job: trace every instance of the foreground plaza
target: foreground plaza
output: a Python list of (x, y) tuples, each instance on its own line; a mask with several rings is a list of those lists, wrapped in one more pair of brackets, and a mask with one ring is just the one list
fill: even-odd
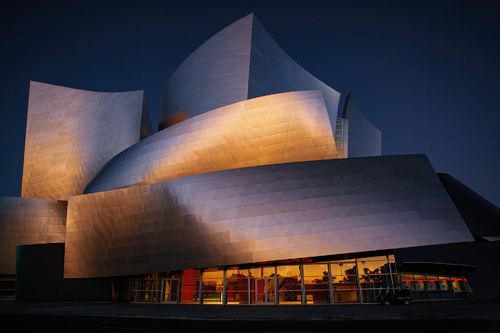
[(448, 174), (437, 174), (425, 154), (382, 156), (382, 134), (362, 113), (350, 92), (339, 111), (340, 94), (304, 70), (280, 48), (252, 13), (218, 32), (189, 56), (172, 75), (161, 92), (158, 132), (154, 133), (143, 91), (107, 93), (81, 90), (32, 81), (30, 87), (21, 198), (0, 197), (0, 271), (3, 297), (27, 301), (119, 301), (180, 304), (275, 305), (329, 305), (351, 303), (377, 303), (382, 291), (408, 289), (414, 301), (500, 298), (500, 291), (494, 280), (499, 273), (500, 210)]

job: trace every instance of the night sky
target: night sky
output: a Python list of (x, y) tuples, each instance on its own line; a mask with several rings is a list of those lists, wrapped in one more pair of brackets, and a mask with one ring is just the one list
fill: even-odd
[(0, 0), (0, 141), (1, 161), (0, 196), (20, 196), (29, 87), (30, 80), (87, 90), (112, 92), (144, 89), (154, 128), (158, 120), (159, 93), (165, 83), (183, 60), (205, 41), (228, 25), (253, 12), (275, 40), (298, 64), (341, 94), (341, 109), (346, 95), (352, 90), (358, 106), (372, 124), (382, 131), (382, 155), (426, 153), (437, 172), (450, 174), (496, 205), (500, 205), (500, 1), (495, 1), (257, 1), (44, 1)]

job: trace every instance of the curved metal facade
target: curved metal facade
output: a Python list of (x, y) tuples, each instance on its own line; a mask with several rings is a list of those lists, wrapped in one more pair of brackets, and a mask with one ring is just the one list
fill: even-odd
[(271, 165), (214, 172), (175, 179), (160, 183), (91, 194), (70, 198), (68, 208), (65, 266), (65, 277), (92, 277), (122, 275), (236, 264), (275, 260), (459, 242), (474, 241), (472, 236), (424, 154), (353, 159), (340, 159)]
[(250, 60), (250, 55), (253, 15), (250, 14), (227, 27), (215, 35), (202, 45), (186, 59), (172, 75), (161, 92), (160, 99), (160, 130), (168, 126), (169, 119), (180, 115), (187, 118), (227, 105), (248, 99), (248, 84)]
[(307, 72), (286, 54), (276, 43), (252, 13), (224, 29), (206, 42), (188, 57), (174, 73), (165, 86), (161, 94), (160, 119), (160, 130), (166, 127), (170, 117), (182, 115), (183, 120), (213, 109), (247, 99), (285, 92), (305, 90), (319, 90), (323, 92), (328, 113), (332, 122), (330, 125), (335, 124), (340, 94)]
[(348, 157), (356, 157), (377, 156), (381, 156), (381, 144), (382, 138), (381, 131), (374, 127), (361, 112), (354, 99), (352, 92), (347, 95), (344, 106), (342, 118), (348, 119), (348, 128), (349, 132), (348, 141)]
[(0, 197), (0, 274), (16, 274), (16, 245), (58, 243), (64, 243), (66, 235), (66, 219), (67, 201), (37, 199), (12, 197)]
[(22, 197), (65, 200), (72, 196), (82, 194), (86, 185), (105, 164), (110, 159), (118, 153), (139, 141), (141, 137), (146, 137), (151, 126), (142, 122), (149, 120), (149, 115), (142, 116), (147, 111), (142, 91), (115, 93), (92, 92), (31, 81), (30, 87), (22, 188)]
[(252, 28), (252, 39), (249, 84), (248, 89), (248, 98), (252, 98), (277, 93), (300, 90), (322, 90), (324, 97), (331, 123), (331, 127), (335, 129), (340, 94), (336, 91), (309, 73), (284, 52), (269, 34), (255, 16)]
[(324, 101), (322, 91), (300, 91), (266, 96), (233, 104), (196, 116), (157, 133), (114, 157), (87, 187), (85, 193), (104, 191), (139, 184), (149, 184), (196, 174), (222, 170), (269, 164), (337, 158), (335, 143)]

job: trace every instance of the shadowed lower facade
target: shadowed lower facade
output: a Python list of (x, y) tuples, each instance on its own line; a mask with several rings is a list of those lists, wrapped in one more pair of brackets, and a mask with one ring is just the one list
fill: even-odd
[[(0, 275), (5, 297), (15, 295), (17, 300), (121, 300), (140, 302), (200, 304), (330, 304), (379, 302), (382, 293), (406, 290), (413, 300), (481, 298), (500, 298), (492, 278), (498, 273), (492, 262), (498, 252), (498, 209), (447, 175), (437, 175), (425, 155), (381, 156), (381, 134), (362, 113), (349, 93), (341, 117), (337, 117), (340, 94), (303, 69), (284, 53), (252, 13), (222, 30), (189, 56), (171, 76), (161, 93), (160, 131), (154, 134), (142, 91), (114, 93), (92, 92), (34, 82), (30, 86), (22, 198), (0, 198)], [(479, 210), (466, 203), (475, 202), (483, 208)], [(41, 276), (46, 287), (36, 283)]]

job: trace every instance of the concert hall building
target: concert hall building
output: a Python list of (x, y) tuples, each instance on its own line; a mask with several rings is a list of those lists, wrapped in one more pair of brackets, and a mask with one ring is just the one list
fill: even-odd
[(143, 91), (107, 93), (80, 90), (32, 81), (30, 86), (21, 198), (0, 197), (0, 269), (2, 297), (20, 300), (68, 301), (117, 301), (197, 304), (320, 304), (375, 303), (382, 288), (410, 288), (412, 300), (500, 298), (498, 285), (500, 245), (500, 210), (448, 174), (437, 174), (425, 155), (381, 156), (382, 135), (360, 111), (351, 92), (339, 111), (339, 93), (304, 70), (278, 46), (252, 13), (220, 31), (191, 54), (175, 71), (161, 91), (159, 130), (154, 134)]

